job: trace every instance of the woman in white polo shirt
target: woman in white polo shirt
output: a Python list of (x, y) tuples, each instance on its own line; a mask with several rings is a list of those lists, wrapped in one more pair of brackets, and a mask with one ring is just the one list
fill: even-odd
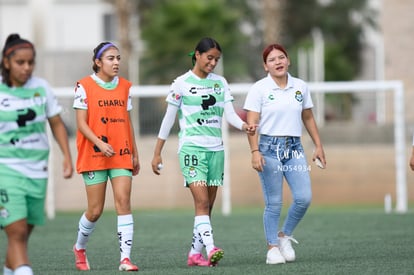
[[(268, 75), (255, 83), (251, 88), (246, 98), (244, 107), (247, 111), (247, 124), (259, 124), (257, 134), (248, 137), (252, 156), (252, 167), (257, 170), (261, 181), (265, 205), (263, 221), (268, 248), (266, 264), (276, 264), (294, 261), (296, 257), (290, 241), (298, 242), (291, 236), (294, 230), (303, 217), (310, 204), (312, 196), (311, 185), (309, 173), (310, 167), (307, 162), (301, 142), (302, 128), (302, 122), (316, 146), (311, 160), (318, 161), (321, 167), (325, 167), (326, 162), (323, 148), (312, 111), (313, 103), (306, 83), (300, 79), (291, 76), (288, 72), (290, 61), (287, 53), (283, 46), (276, 44), (272, 44), (263, 49), (263, 56), (264, 68)], [(279, 229), (279, 224), (283, 198), (283, 179), (285, 177), (290, 189), (293, 199), (285, 220), (281, 229)]]

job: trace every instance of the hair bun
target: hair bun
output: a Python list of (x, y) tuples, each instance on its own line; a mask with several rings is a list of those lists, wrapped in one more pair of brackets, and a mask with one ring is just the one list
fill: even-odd
[(19, 34), (15, 33), (11, 34), (7, 37), (5, 44), (6, 42), (6, 45), (14, 41), (19, 40), (21, 39)]

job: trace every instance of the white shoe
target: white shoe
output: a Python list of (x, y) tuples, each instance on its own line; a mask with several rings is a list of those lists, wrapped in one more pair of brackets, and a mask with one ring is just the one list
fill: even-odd
[(266, 264), (279, 264), (284, 263), (286, 262), (284, 257), (282, 255), (278, 247), (274, 247), (269, 250), (268, 249), (267, 255)]
[(298, 244), (298, 241), (292, 237), (290, 236), (286, 236), (282, 237), (279, 237), (279, 248), (281, 253), (287, 262), (290, 262), (295, 261), (295, 252), (291, 244), (291, 241), (296, 242), (294, 243)]

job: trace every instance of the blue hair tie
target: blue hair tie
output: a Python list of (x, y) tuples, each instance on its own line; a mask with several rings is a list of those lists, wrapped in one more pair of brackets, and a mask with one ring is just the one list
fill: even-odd
[(95, 59), (99, 59), (105, 50), (106, 50), (111, 47), (115, 47), (115, 48), (117, 47), (113, 44), (111, 43), (107, 43), (109, 44), (104, 45), (98, 52), (96, 55)]

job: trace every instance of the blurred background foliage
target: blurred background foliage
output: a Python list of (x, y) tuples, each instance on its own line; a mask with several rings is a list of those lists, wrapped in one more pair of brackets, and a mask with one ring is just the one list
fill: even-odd
[[(139, 82), (143, 85), (153, 84), (158, 85), (169, 84), (178, 76), (192, 68), (191, 59), (188, 55), (202, 37), (209, 36), (215, 38), (222, 47), (223, 74), (230, 83), (241, 82), (253, 82), (265, 76), (261, 55), (263, 47), (270, 43), (280, 43), (287, 48), (291, 62), (290, 73), (295, 76), (299, 76), (299, 64), (298, 55), (299, 51), (312, 51), (314, 44), (313, 31), (318, 30), (322, 35), (324, 43), (323, 79), (313, 79), (310, 75), (304, 81), (345, 81), (357, 79), (361, 70), (364, 41), (364, 27), (376, 28), (374, 11), (368, 7), (368, 0), (350, 1), (344, 0), (211, 0), (137, 0), (136, 7), (139, 18), (139, 28), (143, 46), (140, 56), (139, 73)], [(336, 111), (335, 117), (341, 119), (349, 119), (352, 113), (352, 106), (356, 100), (353, 94), (344, 92), (340, 94), (324, 94), (326, 104)], [(144, 99), (139, 104), (154, 104)], [(155, 107), (161, 107), (159, 102)]]
[(233, 8), (225, 1), (219, 0), (178, 0), (174, 1), (154, 1), (153, 5), (144, 11), (141, 26), (142, 37), (145, 47), (140, 66), (142, 74), (140, 78), (143, 83), (168, 84), (177, 76), (192, 68), (191, 59), (188, 55), (194, 48), (196, 44), (202, 37), (209, 36), (215, 38), (220, 44), (223, 50), (224, 74), (233, 80), (247, 75), (247, 61), (243, 59), (247, 37), (239, 31), (240, 20), (243, 16), (241, 9)]
[[(144, 42), (144, 51), (141, 60), (140, 69), (141, 73), (140, 80), (143, 84), (169, 84), (173, 78), (191, 68), (191, 60), (186, 54), (193, 50), (199, 39), (205, 36), (210, 36), (216, 39), (221, 44), (223, 51), (224, 74), (230, 82), (239, 81), (253, 81), (264, 75), (261, 56), (261, 52), (265, 44), (275, 42), (283, 44), (288, 50), (291, 60), (295, 62), (298, 48), (312, 48), (312, 31), (316, 28), (320, 29), (324, 37), (325, 49), (325, 81), (333, 81), (352, 80), (358, 75), (361, 64), (361, 52), (363, 45), (363, 28), (367, 26), (375, 27), (373, 11), (367, 7), (367, 0), (352, 1), (344, 0), (306, 0), (278, 0), (248, 0), (244, 1), (232, 0), (140, 0), (137, 6), (140, 17), (140, 24), (141, 36)], [(264, 14), (267, 1), (280, 3), (275, 7), (274, 15), (279, 17), (277, 26), (271, 22), (266, 22)], [(266, 41), (264, 31), (270, 28), (278, 29), (279, 37), (273, 37), (273, 41)], [(297, 64), (292, 62), (291, 73), (297, 75)]]

